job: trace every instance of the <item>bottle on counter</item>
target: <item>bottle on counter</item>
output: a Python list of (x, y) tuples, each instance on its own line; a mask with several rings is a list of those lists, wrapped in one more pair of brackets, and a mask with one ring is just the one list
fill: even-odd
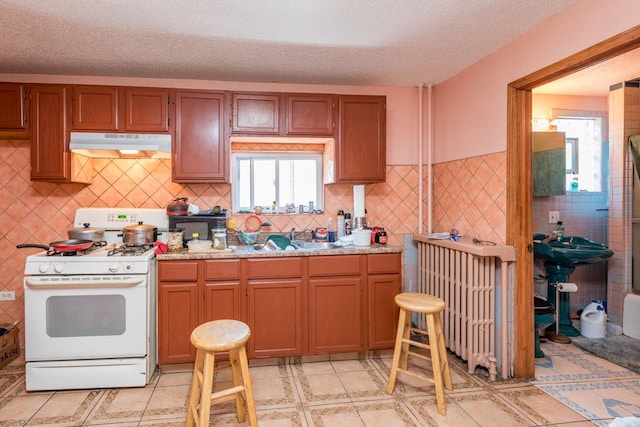
[(334, 219), (330, 217), (328, 220), (327, 232), (328, 242), (335, 242), (336, 240), (336, 228), (335, 224)]
[(341, 239), (340, 238), (345, 236), (345, 215), (343, 210), (338, 210), (337, 217), (337, 239)]
[(352, 229), (352, 221), (351, 214), (347, 212), (347, 213), (344, 214), (344, 221), (345, 231), (345, 235), (351, 235)]
[(382, 228), (382, 229), (377, 235), (377, 243), (384, 245), (386, 245), (388, 240), (387, 239), (387, 234), (384, 228)]
[(556, 226), (555, 233), (556, 231), (557, 240), (559, 241), (563, 238), (565, 229), (562, 221), (558, 221)]

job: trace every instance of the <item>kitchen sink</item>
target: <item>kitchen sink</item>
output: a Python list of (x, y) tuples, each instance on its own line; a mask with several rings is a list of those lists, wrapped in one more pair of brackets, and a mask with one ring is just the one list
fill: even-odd
[(314, 242), (300, 241), (296, 240), (291, 242), (292, 246), (298, 250), (326, 250), (337, 249), (341, 247), (329, 242)]

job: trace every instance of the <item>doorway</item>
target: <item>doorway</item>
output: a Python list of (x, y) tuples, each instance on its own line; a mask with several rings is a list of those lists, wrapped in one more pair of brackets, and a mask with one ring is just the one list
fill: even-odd
[[(532, 220), (532, 134), (532, 89), (539, 86), (640, 47), (640, 25), (633, 28), (508, 84), (507, 95), (507, 196), (507, 243), (516, 247), (516, 283), (523, 284), (529, 283), (533, 275), (533, 251), (531, 237), (533, 233)], [(517, 378), (533, 378), (535, 373), (533, 333), (534, 329), (533, 286), (519, 286), (514, 297), (517, 314), (515, 328), (515, 336), (514, 373)]]

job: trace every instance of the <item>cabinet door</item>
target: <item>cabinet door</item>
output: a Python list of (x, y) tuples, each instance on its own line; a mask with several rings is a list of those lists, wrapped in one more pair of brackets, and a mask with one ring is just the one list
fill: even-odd
[(400, 292), (400, 274), (381, 274), (377, 275), (369, 275), (367, 292), (368, 306), (368, 350), (393, 348), (395, 344), (395, 337), (398, 319), (399, 310), (394, 300), (395, 296)]
[(334, 132), (334, 126), (335, 120), (334, 115), (336, 105), (335, 98), (330, 95), (288, 95), (286, 98), (286, 135), (325, 136), (332, 136)]
[(228, 182), (228, 146), (224, 133), (224, 95), (220, 93), (194, 92), (177, 92), (175, 100), (175, 151), (173, 155), (172, 180), (176, 182)]
[(385, 97), (369, 96), (339, 96), (339, 127), (336, 148), (336, 181), (346, 183), (361, 183), (384, 182), (385, 178), (386, 148), (386, 124)]
[(221, 319), (231, 319), (242, 320), (241, 311), (241, 297), (242, 293), (240, 279), (240, 259), (225, 259), (223, 260), (211, 260), (201, 261), (204, 263), (205, 285), (205, 310), (203, 322)]
[(118, 131), (118, 88), (107, 86), (75, 86), (73, 90), (72, 130)]
[(249, 357), (269, 357), (302, 355), (302, 312), (301, 297), (302, 279), (276, 279), (260, 281), (248, 281), (248, 307), (249, 317), (248, 321), (251, 332), (251, 336), (249, 340)]
[(64, 181), (70, 179), (70, 154), (68, 150), (67, 131), (67, 112), (66, 107), (67, 87), (54, 85), (32, 85), (31, 116), (33, 121), (32, 128), (31, 155), (31, 179), (35, 181), (39, 180)]
[(232, 96), (232, 129), (232, 133), (260, 134), (280, 134), (280, 96), (275, 94), (260, 94), (234, 93)]
[(357, 277), (345, 277), (315, 278), (309, 280), (309, 349), (311, 354), (362, 351), (361, 306), (361, 278)]
[(17, 83), (0, 83), (0, 130), (26, 130), (27, 117), (26, 104), (26, 89), (24, 85)]
[(124, 95), (124, 131), (130, 131), (153, 132), (166, 132), (169, 128), (168, 106), (169, 102), (169, 90), (158, 88), (137, 88), (127, 87), (123, 89)]
[(199, 296), (197, 290), (197, 282), (160, 282), (158, 288), (158, 300), (159, 304), (158, 315), (158, 364), (194, 362), (195, 358), (195, 350), (190, 341), (191, 332), (198, 326), (198, 304)]
[(195, 348), (191, 345), (190, 338), (191, 332), (199, 325), (198, 310), (199, 303), (202, 299), (202, 295), (198, 290), (198, 260), (180, 260), (178, 261), (158, 261), (158, 363), (162, 364), (191, 362), (195, 360)]

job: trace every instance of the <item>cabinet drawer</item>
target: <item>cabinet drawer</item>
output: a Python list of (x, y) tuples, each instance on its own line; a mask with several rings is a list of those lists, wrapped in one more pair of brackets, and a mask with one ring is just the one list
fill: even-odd
[(368, 256), (368, 274), (393, 273), (399, 273), (401, 268), (400, 259), (400, 254), (372, 254)]
[(158, 273), (159, 281), (197, 281), (198, 275), (198, 261), (162, 261), (158, 263)]
[(298, 257), (290, 258), (276, 259), (272, 258), (252, 259), (248, 259), (249, 272), (248, 275), (249, 279), (264, 278), (302, 277), (302, 258)]
[(205, 280), (230, 280), (239, 279), (240, 275), (240, 259), (231, 259), (227, 260), (205, 261)]
[(339, 256), (327, 256), (309, 257), (309, 276), (334, 276), (338, 275), (342, 276), (347, 275), (358, 275), (362, 273), (361, 264), (362, 257), (359, 255), (341, 255)]

